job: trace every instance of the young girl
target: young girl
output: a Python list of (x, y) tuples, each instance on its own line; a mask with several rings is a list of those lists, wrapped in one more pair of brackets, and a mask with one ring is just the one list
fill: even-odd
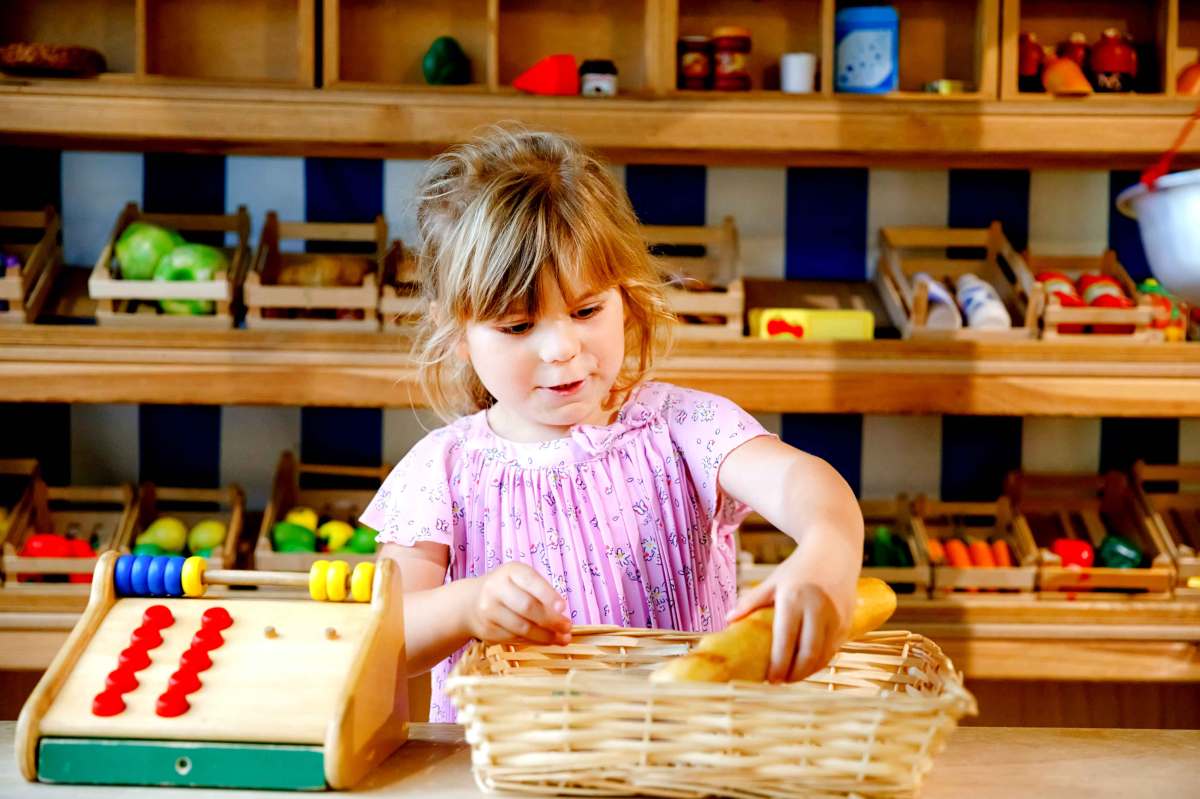
[[(455, 713), (441, 687), (467, 641), (566, 643), (573, 624), (600, 624), (712, 631), (764, 604), (776, 606), (770, 679), (799, 679), (824, 666), (845, 636), (861, 561), (863, 521), (853, 492), (828, 464), (782, 443), (736, 405), (718, 396), (645, 380), (659, 341), (673, 323), (627, 196), (600, 162), (563, 136), (500, 129), (437, 157), (423, 181), (417, 215), (421, 239), (418, 267), (430, 307), (416, 341), (422, 380), (431, 403), (450, 423), (421, 439), (395, 468), (361, 518), (402, 570), (409, 675), (435, 668), (430, 721), (454, 721)], [(752, 508), (799, 542), (794, 554), (736, 603), (734, 529)]]

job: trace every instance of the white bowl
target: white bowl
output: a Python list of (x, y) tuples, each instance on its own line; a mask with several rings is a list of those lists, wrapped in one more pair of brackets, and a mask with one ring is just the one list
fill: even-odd
[(1200, 304), (1200, 169), (1169, 174), (1159, 179), (1151, 192), (1141, 182), (1125, 190), (1117, 199), (1117, 206), (1121, 212), (1138, 220), (1143, 244), (1151, 270), (1163, 286), (1183, 300), (1192, 304)]

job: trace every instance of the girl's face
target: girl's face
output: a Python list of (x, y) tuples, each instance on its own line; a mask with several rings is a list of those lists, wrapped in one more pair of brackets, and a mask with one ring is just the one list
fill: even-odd
[(609, 412), (603, 408), (624, 362), (624, 312), (621, 292), (614, 287), (568, 300), (554, 280), (546, 276), (541, 287), (541, 307), (536, 317), (515, 313), (492, 321), (468, 323), (459, 354), (468, 358), (481, 381), (497, 401), (487, 415), (494, 433), (515, 441), (536, 441), (564, 437), (575, 424), (607, 424)]

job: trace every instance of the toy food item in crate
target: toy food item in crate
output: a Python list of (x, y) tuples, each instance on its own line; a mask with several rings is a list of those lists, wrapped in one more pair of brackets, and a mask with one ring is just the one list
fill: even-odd
[[(249, 263), (249, 217), (244, 207), (229, 215), (143, 213), (135, 203), (126, 204), (88, 280), (88, 295), (97, 302), (96, 319), (101, 325), (230, 328), (234, 327), (234, 310), (242, 280)], [(224, 238), (226, 234), (234, 234), (234, 245), (227, 247), (203, 243), (204, 238)]]
[(1039, 589), (1045, 593), (1070, 592), (1078, 597), (1112, 598), (1115, 591), (1143, 597), (1169, 597), (1175, 580), (1171, 558), (1160, 546), (1158, 535), (1125, 474), (1113, 471), (1103, 475), (1083, 474), (1038, 474), (1017, 471), (1008, 476), (1005, 490), (1016, 514), (1024, 519), (1039, 550)]
[(427, 303), (421, 295), (416, 269), (415, 253), (398, 241), (393, 243), (387, 262), (385, 277), (379, 302), (379, 310), (384, 332), (410, 332), (422, 313)]
[[(930, 567), (924, 553), (914, 540), (911, 528), (911, 512), (907, 498), (901, 496), (891, 500), (860, 500), (860, 508), (864, 518), (865, 528), (862, 576), (880, 579), (892, 587), (897, 593), (926, 595), (931, 584)], [(778, 531), (759, 514), (750, 514), (738, 529), (738, 583), (740, 587), (748, 587), (764, 580), (777, 565), (785, 560), (795, 548), (795, 541), (785, 533)]]
[(0, 323), (21, 324), (34, 322), (45, 303), (56, 275), (62, 264), (62, 249), (60, 243), (61, 220), (53, 208), (49, 207), (42, 211), (0, 211)]
[[(373, 331), (379, 329), (380, 278), (385, 274), (389, 249), (387, 223), (381, 215), (370, 223), (282, 222), (274, 211), (267, 214), (252, 269), (245, 280), (246, 327), (267, 329), (309, 329)], [(284, 251), (280, 243), (291, 240), (317, 246), (322, 251), (302, 253)]]
[(921, 495), (914, 502), (911, 521), (914, 536), (931, 565), (933, 590), (940, 595), (961, 591), (971, 592), (988, 591), (1031, 593), (1035, 590), (1037, 577), (1037, 550), (1024, 519), (1014, 509), (1008, 498), (1003, 496), (994, 502), (943, 502)]
[(1036, 338), (1041, 296), (1031, 278), (1014, 266), (1018, 257), (996, 221), (989, 228), (971, 229), (920, 227), (887, 227), (880, 229), (880, 255), (875, 280), (887, 311), (904, 338), (971, 340), (1020, 340)]
[[(471, 645), (446, 684), (472, 746), (472, 764), (477, 783), (484, 791), (535, 794), (700, 797), (716, 794), (763, 797), (855, 795), (865, 797), (913, 796), (959, 718), (977, 710), (948, 657), (930, 640), (907, 632), (871, 632), (844, 645), (828, 666), (800, 683), (772, 684), (762, 681), (770, 647), (770, 621), (753, 615), (711, 635), (619, 627), (575, 627), (570, 644), (561, 646)], [(880, 623), (877, 603), (867, 600), (856, 609), (854, 625), (861, 629)], [(693, 648), (704, 657), (688, 657)]]
[[(265, 510), (254, 554), (255, 568), (290, 571), (307, 571), (315, 561), (335, 557), (353, 564), (375, 561), (375, 531), (358, 522), (358, 517), (369, 503), (391, 467), (387, 464), (375, 467), (299, 464), (292, 452), (283, 452), (276, 470), (271, 497)], [(307, 479), (343, 478), (362, 487), (344, 488), (310, 488), (301, 486)]]
[(12, 521), (3, 549), (4, 590), (24, 590), (41, 583), (89, 583), (99, 553), (109, 550), (127, 551), (136, 510), (134, 488), (126, 484), (109, 487), (69, 487), (47, 486), (42, 478), (33, 479), (29, 512)]
[(1020, 270), (1034, 277), (1045, 297), (1042, 315), (1042, 336), (1047, 339), (1066, 338), (1072, 341), (1088, 341), (1100, 335), (1121, 336), (1132, 341), (1164, 341), (1167, 337), (1167, 330), (1174, 327), (1185, 328), (1184, 322), (1172, 323), (1170, 308), (1164, 314), (1162, 306), (1171, 302), (1164, 294), (1151, 295), (1140, 291), (1111, 250), (1100, 256), (1039, 256), (1027, 249), (1020, 262)]
[(642, 226), (641, 230), (648, 247), (667, 272), (668, 285), (665, 292), (669, 308), (680, 320), (674, 334), (679, 338), (704, 340), (742, 338), (745, 295), (739, 256), (737, 230), (732, 217), (726, 217), (719, 226)]
[(754, 308), (749, 311), (748, 320), (750, 335), (759, 338), (818, 341), (855, 340), (871, 340), (874, 336), (875, 321), (872, 312), (859, 310), (832, 310), (797, 308)]
[(1200, 596), (1200, 464), (1151, 465), (1139, 460), (1133, 467), (1134, 489), (1142, 510), (1150, 521), (1160, 547), (1173, 561), (1177, 577), (1175, 592), (1182, 595)]
[(210, 568), (234, 568), (238, 553), (238, 545), (242, 535), (245, 509), (244, 493), (238, 485), (212, 489), (184, 488), (158, 486), (152, 483), (144, 483), (139, 487), (137, 512), (131, 537), (131, 548), (134, 555), (180, 555), (205, 557)]

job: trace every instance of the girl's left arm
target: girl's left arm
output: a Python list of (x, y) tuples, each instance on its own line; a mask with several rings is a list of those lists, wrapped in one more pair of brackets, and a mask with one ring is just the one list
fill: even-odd
[(862, 562), (864, 526), (859, 504), (848, 484), (827, 462), (765, 435), (741, 444), (724, 458), (717, 479), (723, 492), (753, 508), (769, 522), (796, 540), (798, 548), (761, 583), (744, 592), (726, 621), (731, 621), (763, 606), (775, 605), (771, 663), (768, 676), (771, 681), (800, 680), (825, 666), (845, 638), (854, 604), (857, 580)]

